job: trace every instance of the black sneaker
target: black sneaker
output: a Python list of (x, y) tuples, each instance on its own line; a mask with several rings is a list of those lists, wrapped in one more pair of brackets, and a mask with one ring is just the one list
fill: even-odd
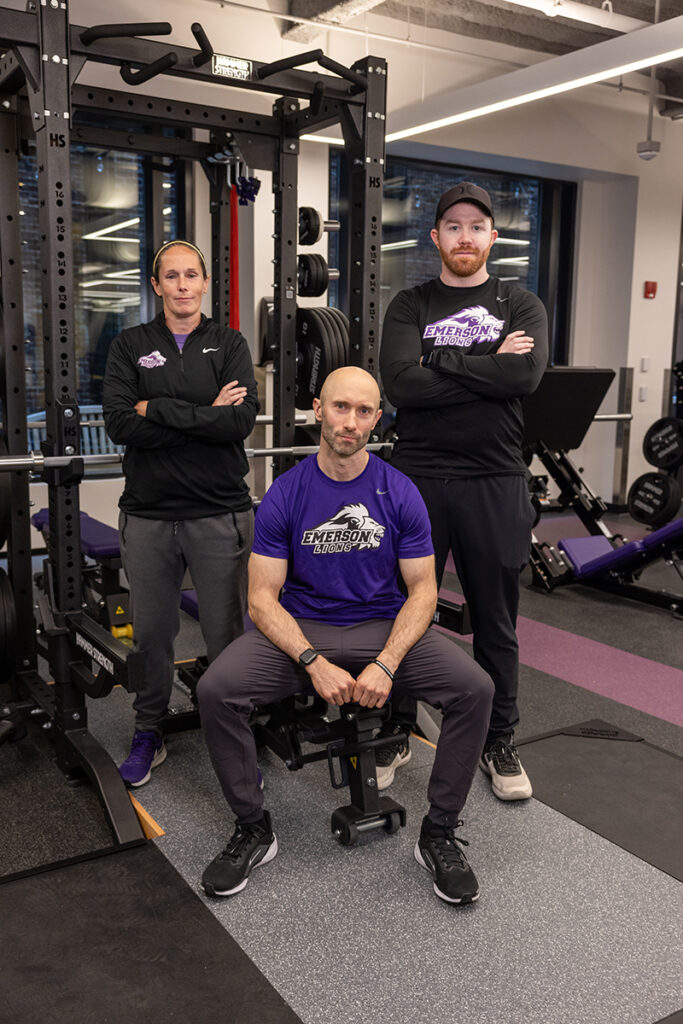
[(479, 899), (479, 888), (478, 883), (461, 847), (468, 845), (467, 841), (455, 836), (455, 829), (464, 823), (459, 819), (453, 827), (436, 825), (426, 816), (423, 822), (421, 832), (414, 851), (415, 858), (420, 865), (432, 873), (434, 891), (438, 897), (450, 903), (459, 904), (468, 904)]
[(532, 787), (529, 779), (522, 765), (513, 741), (512, 733), (489, 742), (485, 746), (480, 762), (481, 769), (491, 777), (492, 791), (500, 799), (504, 801), (511, 801), (527, 799), (532, 796)]
[[(411, 754), (408, 739), (388, 744), (376, 750), (376, 770), (378, 790), (384, 790), (392, 784), (397, 768), (411, 760)], [(403, 733), (406, 731), (400, 726), (395, 726), (389, 735), (396, 733)], [(376, 738), (381, 738), (388, 734), (381, 731)]]
[(229, 896), (241, 891), (246, 885), (252, 868), (269, 862), (276, 856), (278, 848), (276, 838), (272, 830), (270, 814), (264, 810), (265, 827), (260, 823), (237, 825), (233, 834), (224, 850), (209, 864), (202, 877), (202, 886), (207, 894), (213, 896)]

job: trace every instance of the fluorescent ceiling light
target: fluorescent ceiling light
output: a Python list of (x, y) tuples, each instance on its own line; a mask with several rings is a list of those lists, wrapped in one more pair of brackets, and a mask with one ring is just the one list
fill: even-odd
[(489, 262), (500, 265), (501, 264), (526, 265), (529, 263), (529, 257), (520, 256), (518, 257), (510, 257), (500, 258)]
[(139, 277), (140, 273), (139, 268), (130, 269), (121, 271), (105, 273), (103, 276), (108, 279), (118, 279), (116, 278), (124, 279), (124, 283), (131, 280), (132, 278)]
[(385, 252), (388, 251), (404, 249), (418, 246), (418, 239), (407, 239), (409, 240), (399, 241), (391, 243), (385, 243), (381, 245), (381, 251)]
[(139, 241), (138, 239), (120, 238), (115, 239), (109, 236), (111, 232), (138, 224), (141, 218), (137, 217), (123, 222), (120, 222), (98, 230), (89, 233), (82, 236), (83, 240), (88, 240), (106, 238), (107, 240), (128, 241)]
[(599, 26), (617, 32), (629, 32), (648, 26), (649, 22), (621, 15), (612, 11), (610, 2), (609, 9), (592, 7), (585, 3), (580, 3), (573, 0), (507, 0), (512, 4), (544, 13), (549, 17), (561, 17)]
[(528, 246), (531, 244), (529, 240), (506, 238), (498, 237), (493, 245), (507, 245)]
[(310, 134), (305, 134), (300, 136), (300, 140), (303, 141), (322, 143), (329, 145), (340, 146), (344, 147), (344, 140), (340, 138)]
[(430, 102), (430, 109), (437, 114), (440, 107), (444, 115), (423, 123), (414, 123), (423, 114), (424, 104), (418, 104), (402, 112), (401, 119), (414, 125), (386, 134), (386, 142), (395, 141), (562, 93), (678, 59), (683, 56), (683, 15), (670, 20), (503, 75), (488, 81), (465, 87)]

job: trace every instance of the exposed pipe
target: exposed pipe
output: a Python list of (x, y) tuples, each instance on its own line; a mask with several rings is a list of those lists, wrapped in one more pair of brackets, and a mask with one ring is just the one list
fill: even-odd
[(507, 2), (543, 13), (549, 17), (561, 17), (578, 21), (621, 33), (626, 33), (649, 26), (649, 22), (613, 13), (611, 1), (607, 7), (596, 8), (573, 0), (507, 0)]
[[(410, 38), (397, 37), (345, 26), (335, 23), (301, 17), (258, 7), (232, 0), (203, 0), (208, 3), (217, 4), (221, 7), (231, 7), (254, 14), (266, 15), (272, 19), (277, 19), (303, 25), (308, 25), (316, 27), (322, 31), (334, 31), (352, 35), (375, 39), (397, 45), (401, 45), (445, 54), (451, 56), (466, 56), (471, 58), (473, 54), (471, 50), (460, 50), (424, 42), (419, 42)], [(513, 68), (522, 68), (526, 65), (503, 58), (486, 55), (485, 59), (503, 64)]]
[[(278, 19), (294, 23), (314, 26), (326, 31), (333, 31), (375, 39), (399, 45), (446, 54), (451, 56), (460, 55), (473, 56), (472, 50), (460, 50), (407, 38), (391, 36), (312, 19), (281, 13), (239, 2), (239, 0), (203, 0), (222, 7), (231, 7), (252, 13), (265, 15), (272, 19)], [(649, 90), (607, 82), (598, 84), (624, 91), (649, 96)], [(515, 68), (522, 68), (528, 65), (487, 54), (485, 59)], [(654, 98), (674, 103), (683, 103), (683, 98), (657, 93)], [(636, 22), (641, 27), (647, 25), (647, 22)], [(586, 9), (586, 5), (578, 4), (576, 5)], [(587, 10), (596, 11), (595, 7)], [(628, 19), (635, 22), (637, 19)]]

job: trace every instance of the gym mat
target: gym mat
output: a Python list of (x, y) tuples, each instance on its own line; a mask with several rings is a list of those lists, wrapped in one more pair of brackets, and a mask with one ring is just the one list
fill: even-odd
[(144, 845), (6, 883), (1, 889), (3, 932), (3, 1019), (16, 1024), (33, 1024), (41, 1019), (56, 1024), (144, 1024), (155, 1021), (201, 1024), (243, 1024), (252, 1020), (264, 1024), (301, 1024), (300, 1020), (152, 841)]
[(653, 745), (634, 734), (598, 719), (594, 719), (517, 742), (517, 746), (523, 749), (522, 759), (532, 779), (535, 798), (674, 878), (683, 881), (683, 820), (680, 813), (683, 790), (683, 759)]
[(112, 848), (113, 838), (97, 794), (89, 784), (71, 785), (56, 763), (54, 746), (39, 722), (29, 720), (27, 735), (19, 741), (0, 744), (0, 824), (2, 835), (0, 846), (0, 882), (3, 877), (36, 870), (59, 861), (90, 855)]

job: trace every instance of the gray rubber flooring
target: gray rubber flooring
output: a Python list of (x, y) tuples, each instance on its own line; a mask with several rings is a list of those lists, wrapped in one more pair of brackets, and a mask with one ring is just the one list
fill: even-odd
[[(390, 793), (408, 808), (408, 825), (397, 834), (368, 833), (356, 848), (342, 848), (331, 837), (328, 817), (344, 796), (330, 789), (326, 767), (317, 763), (293, 774), (267, 752), (261, 763), (280, 849), (277, 859), (254, 873), (244, 893), (230, 900), (205, 902), (306, 1024), (433, 1023), (480, 1024), (653, 1024), (683, 1007), (683, 887), (674, 880), (538, 802), (505, 805), (493, 798), (483, 773), (477, 775), (465, 812), (468, 854), (481, 884), (480, 902), (464, 909), (448, 906), (434, 896), (429, 875), (414, 861), (413, 848), (422, 815), (433, 750), (414, 739), (412, 761), (400, 770)], [(201, 871), (227, 840), (233, 827), (198, 732), (170, 736), (168, 760), (135, 795), (167, 833), (155, 842), (196, 891)], [(545, 728), (584, 719), (596, 712), (607, 720), (623, 706), (525, 669), (521, 699), (546, 706)], [(117, 689), (107, 701), (91, 702), (90, 717), (92, 732), (120, 760), (127, 751), (131, 726), (128, 695)], [(632, 729), (650, 717), (630, 711)], [(543, 715), (528, 715), (535, 730)]]

